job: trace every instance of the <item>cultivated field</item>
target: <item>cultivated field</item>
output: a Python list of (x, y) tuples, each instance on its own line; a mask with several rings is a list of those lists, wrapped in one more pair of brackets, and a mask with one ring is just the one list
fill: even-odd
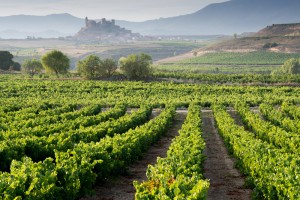
[(203, 73), (210, 74), (208, 73), (235, 74), (270, 74), (274, 70), (278, 68), (287, 60), (291, 58), (300, 58), (300, 53), (283, 53), (263, 51), (241, 52), (202, 52), (201, 49), (197, 55), (193, 55), (193, 53), (185, 54), (181, 57), (176, 57), (180, 60), (170, 58), (159, 61), (155, 67), (158, 71), (175, 72), (180, 72)]
[(83, 81), (77, 80), (59, 80), (25, 79), (15, 75), (1, 75), (0, 140), (1, 173), (0, 198), (7, 199), (132, 199), (192, 199), (278, 199), (300, 199), (300, 162), (298, 152), (300, 152), (299, 123), (299, 88), (278, 86), (227, 86), (221, 85), (160, 83)]

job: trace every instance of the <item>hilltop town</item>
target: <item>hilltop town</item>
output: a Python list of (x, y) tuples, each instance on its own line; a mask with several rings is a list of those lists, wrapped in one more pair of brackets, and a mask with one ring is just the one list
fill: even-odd
[(132, 33), (132, 31), (121, 27), (115, 24), (115, 20), (106, 20), (106, 18), (104, 18), (98, 22), (94, 20), (90, 20), (87, 16), (85, 19), (85, 27), (81, 28), (81, 30), (73, 37), (79, 40), (88, 40), (95, 41), (93, 40), (108, 41), (121, 41), (136, 40), (142, 37), (141, 36), (141, 35), (137, 33)]

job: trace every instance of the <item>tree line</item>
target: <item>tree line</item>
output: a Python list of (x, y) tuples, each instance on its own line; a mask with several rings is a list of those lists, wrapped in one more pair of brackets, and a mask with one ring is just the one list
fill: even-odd
[[(119, 58), (119, 61), (110, 58), (102, 59), (95, 55), (90, 55), (77, 62), (77, 72), (82, 78), (91, 80), (111, 77), (117, 73), (115, 72), (120, 72), (126, 76), (129, 80), (138, 80), (147, 78), (151, 73), (150, 65), (152, 64), (152, 57), (146, 54), (143, 53), (139, 54), (132, 54), (126, 57)], [(13, 55), (7, 51), (0, 51), (0, 70), (10, 70), (19, 71), (21, 70), (32, 77), (37, 74), (39, 74), (43, 71), (50, 74), (54, 74), (58, 77), (65, 74), (69, 73), (70, 65), (70, 60), (67, 55), (62, 52), (54, 49), (53, 51), (46, 53), (40, 60), (34, 59), (25, 60), (22, 66), (18, 63), (13, 61)], [(300, 59), (293, 58), (286, 61), (280, 68), (273, 71), (272, 74), (300, 74)]]
[(21, 67), (21, 66), (18, 62), (14, 62), (13, 59), (13, 55), (8, 51), (0, 51), (0, 70), (5, 70), (3, 71), (9, 70), (20, 71)]
[[(111, 58), (102, 59), (95, 55), (90, 55), (81, 60), (77, 62), (77, 72), (82, 78), (91, 80), (95, 79), (106, 78), (110, 77), (116, 74), (117, 71), (119, 71), (125, 75), (129, 79), (136, 80), (143, 79), (149, 76), (151, 72), (150, 67), (152, 60), (151, 56), (142, 53), (140, 54), (133, 54), (126, 57), (119, 58), (119, 61)], [(67, 74), (70, 67), (70, 60), (67, 55), (62, 52), (57, 50), (52, 50), (54, 51), (49, 52), (42, 56), (40, 60), (36, 59), (30, 59), (23, 62), (22, 66), (20, 65), (18, 69), (12, 69), (13, 60), (13, 55), (8, 52), (0, 52), (0, 69), (6, 70), (10, 69), (18, 71), (22, 70), (23, 73), (27, 74), (32, 77), (37, 74), (40, 74), (44, 71), (49, 74), (54, 74), (58, 77), (61, 75)]]

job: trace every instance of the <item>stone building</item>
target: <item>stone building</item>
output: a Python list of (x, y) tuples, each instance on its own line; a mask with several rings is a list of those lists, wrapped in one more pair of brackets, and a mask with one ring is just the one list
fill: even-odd
[(133, 34), (131, 30), (128, 30), (119, 26), (115, 24), (115, 20), (106, 20), (106, 18), (101, 19), (100, 21), (92, 20), (88, 19), (86, 16), (85, 21), (85, 27), (82, 28), (74, 37), (79, 40), (93, 40), (114, 41), (122, 41), (135, 40), (141, 37), (140, 34), (134, 33)]

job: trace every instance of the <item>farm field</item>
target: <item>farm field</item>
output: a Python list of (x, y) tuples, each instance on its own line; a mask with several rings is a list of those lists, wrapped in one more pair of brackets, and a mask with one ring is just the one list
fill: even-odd
[(198, 56), (189, 56), (189, 58), (182, 59), (178, 61), (173, 61), (171, 59), (164, 61), (158, 63), (154, 68), (160, 71), (173, 72), (181, 72), (204, 73), (214, 73), (237, 74), (270, 74), (274, 70), (278, 68), (287, 60), (291, 58), (300, 58), (300, 54), (296, 53), (281, 53), (265, 51), (239, 52), (214, 52), (206, 53), (200, 51)]
[(300, 58), (300, 54), (290, 53), (279, 53), (264, 51), (256, 51), (254, 52), (239, 52), (241, 53), (233, 52), (228, 52), (210, 53), (206, 54), (203, 56), (196, 57), (192, 59), (189, 59), (178, 62), (184, 64), (186, 63), (197, 64), (214, 64), (241, 65), (282, 65), (284, 61), (285, 61), (291, 58)]
[(300, 152), (299, 123), (299, 88), (280, 86), (234, 86), (211, 84), (178, 84), (171, 82), (112, 82), (100, 81), (25, 79), (16, 75), (1, 75), (0, 119), (0, 198), (5, 199), (131, 199), (217, 199), (225, 198), (230, 199), (300, 199), (300, 162), (298, 152)]

